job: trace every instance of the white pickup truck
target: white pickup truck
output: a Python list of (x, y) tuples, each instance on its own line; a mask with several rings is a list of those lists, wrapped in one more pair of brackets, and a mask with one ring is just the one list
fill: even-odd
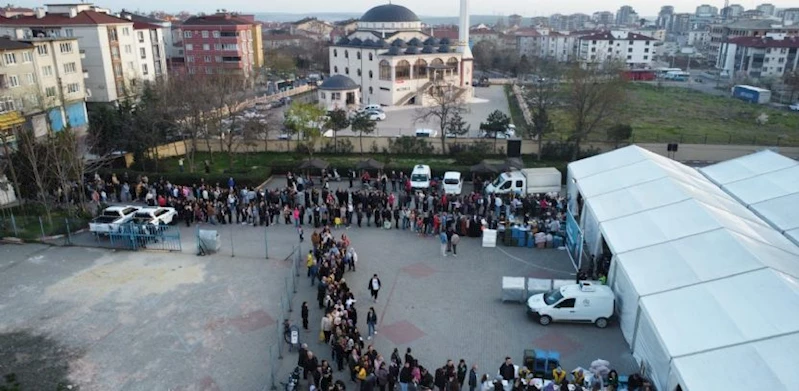
[(486, 194), (515, 194), (526, 195), (540, 193), (560, 193), (561, 189), (561, 173), (556, 168), (550, 167), (548, 168), (533, 168), (517, 170), (502, 173), (491, 183), (486, 185), (485, 190)]
[(139, 224), (164, 225), (172, 224), (178, 212), (174, 208), (168, 207), (144, 207), (135, 212), (133, 221)]
[(96, 234), (108, 234), (117, 231), (120, 225), (130, 222), (139, 208), (135, 206), (112, 206), (103, 210), (102, 214), (92, 220), (89, 224), (90, 231)]

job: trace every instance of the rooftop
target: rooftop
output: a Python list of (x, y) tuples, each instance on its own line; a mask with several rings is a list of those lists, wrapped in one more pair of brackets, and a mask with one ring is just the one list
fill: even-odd
[(737, 37), (729, 39), (728, 42), (741, 46), (757, 48), (799, 48), (799, 38), (795, 37), (786, 37), (783, 39), (775, 39), (771, 37)]
[(73, 25), (94, 25), (115, 24), (132, 23), (132, 21), (103, 13), (92, 11), (82, 11), (74, 17), (62, 14), (47, 14), (41, 18), (34, 16), (22, 16), (11, 18), (6, 18), (0, 19), (0, 23), (8, 25), (31, 26), (50, 26)]
[(0, 37), (0, 50), (4, 51), (11, 50), (22, 50), (34, 48), (32, 44), (15, 40), (5, 37)]
[(586, 40), (603, 40), (610, 41), (614, 40), (645, 41), (654, 41), (654, 38), (635, 33), (628, 32), (626, 38), (625, 36), (619, 37), (614, 36), (611, 31), (601, 31), (593, 34), (582, 36), (581, 39)]
[(206, 15), (194, 16), (189, 18), (183, 22), (183, 26), (200, 26), (207, 25), (205, 26), (224, 25), (252, 25), (254, 23), (235, 14), (215, 14), (213, 15)]
[(418, 16), (412, 11), (406, 7), (394, 4), (386, 4), (374, 7), (368, 11), (360, 18), (360, 22), (387, 22), (391, 23), (396, 22), (419, 22), (420, 20)]
[(353, 80), (346, 76), (342, 75), (335, 75), (325, 79), (318, 89), (325, 90), (341, 91), (348, 90), (355, 90), (359, 88), (359, 87)]

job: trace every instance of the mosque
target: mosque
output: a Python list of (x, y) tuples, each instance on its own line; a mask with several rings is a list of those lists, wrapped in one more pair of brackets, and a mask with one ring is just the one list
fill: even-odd
[(323, 83), (322, 90), (329, 84), (332, 90), (355, 89), (350, 93), (340, 94), (342, 105), (351, 106), (378, 104), (382, 106), (430, 105), (429, 88), (444, 84), (456, 89), (456, 93), (466, 99), (472, 96), (473, 58), (468, 44), (469, 36), (468, 0), (461, 0), (459, 38), (455, 43), (446, 38), (438, 39), (423, 31), (421, 19), (407, 7), (391, 3), (377, 6), (367, 11), (358, 21), (357, 29), (334, 44), (329, 48), (331, 78), (339, 75), (330, 83)]

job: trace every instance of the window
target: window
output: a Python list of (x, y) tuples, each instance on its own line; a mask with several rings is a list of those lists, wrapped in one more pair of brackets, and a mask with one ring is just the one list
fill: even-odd
[(337, 92), (332, 92), (331, 95), (331, 100), (340, 100), (341, 98), (341, 93)]
[(219, 63), (220, 62), (222, 62), (222, 56), (216, 56), (215, 59), (215, 61)]
[(45, 88), (45, 93), (46, 97), (55, 97), (56, 95), (56, 87), (52, 86), (54, 87), (49, 87)]
[(139, 53), (140, 51), (140, 58), (145, 59), (146, 57), (146, 52), (145, 48), (140, 48)]
[(337, 51), (335, 48), (333, 51), (333, 56), (336, 57), (337, 57)]
[(193, 49), (193, 44), (186, 44), (185, 46), (185, 50), (190, 51), (194, 50)]
[(344, 56), (345, 58), (349, 58), (348, 52), (346, 49), (344, 52)]
[(70, 28), (66, 28), (65, 30), (64, 28), (64, 36), (67, 37), (73, 37), (74, 35), (74, 30)]
[(326, 96), (325, 92), (320, 92), (320, 99), (324, 100), (325, 98), (326, 100)]
[(30, 85), (35, 84), (35, 79), (33, 74), (31, 73), (27, 73), (26, 75), (25, 73), (26, 83), (26, 84)]
[(360, 50), (359, 52), (356, 52), (356, 58), (357, 60), (361, 60), (362, 59)]
[(204, 57), (204, 62), (208, 63), (212, 62), (212, 56), (207, 55), (205, 56)]
[(111, 54), (113, 58), (119, 58), (120, 56), (119, 50), (118, 47), (114, 46), (112, 47), (111, 48)]
[(0, 113), (4, 113), (10, 111), (14, 111), (15, 109), (15, 105), (13, 97), (5, 96), (4, 97), (0, 97)]
[(32, 62), (32, 56), (31, 52), (23, 52), (22, 55), (22, 62), (24, 63), (28, 63)]
[(203, 44), (203, 50), (206, 51), (210, 51), (210, 44)]
[(382, 80), (388, 80), (388, 81), (392, 80), (392, 71), (391, 66), (389, 62), (385, 60), (382, 60), (379, 65), (379, 79)]
[(361, 69), (357, 69), (357, 76), (361, 76), (362, 74), (362, 73)]
[(222, 46), (222, 50), (227, 51), (238, 51), (239, 49), (239, 45), (237, 44), (223, 44)]
[(645, 41), (645, 45), (648, 46), (650, 45), (650, 41)]
[(17, 61), (15, 53), (4, 53), (4, 62), (6, 66), (15, 65), (16, 65)]
[(349, 75), (349, 68), (347, 67), (345, 67), (345, 74)]
[(64, 66), (64, 73), (67, 74), (71, 74), (76, 72), (77, 70), (75, 61), (70, 63), (65, 63)]
[(132, 45), (125, 45), (124, 48), (124, 52), (127, 54), (132, 54)]
[(41, 46), (37, 46), (37, 51), (40, 56), (44, 56), (48, 54), (48, 46), (46, 45), (39, 45)]
[(127, 62), (127, 64), (126, 69), (130, 71), (134, 71), (135, 69), (134, 62), (130, 61), (131, 62)]
[(782, 72), (782, 67), (777, 67), (776, 70), (778, 72)]
[(595, 48), (591, 48), (591, 52), (593, 53), (596, 52), (596, 48), (594, 47)]
[(148, 75), (149, 73), (149, 72), (147, 64), (142, 64), (142, 74), (144, 75)]
[(648, 60), (649, 56), (645, 56), (647, 55), (643, 56), (644, 61), (645, 60)]
[(186, 59), (187, 62), (193, 63), (195, 59), (194, 56), (187, 56)]
[(68, 42), (63, 42), (59, 44), (61, 54), (62, 53), (71, 53), (72, 51), (72, 43)]
[(417, 59), (413, 67), (413, 77), (417, 79), (422, 79), (427, 78), (427, 63), (425, 60), (421, 59)]
[(457, 58), (454, 58), (454, 57), (447, 60), (447, 66), (452, 67), (453, 69), (453, 74), (458, 74), (459, 70), (459, 66)]
[(334, 73), (338, 73), (338, 67), (336, 66), (334, 66), (334, 70), (333, 71)]
[(646, 48), (644, 51), (645, 53), (649, 53), (649, 48)]
[(219, 38), (220, 36), (220, 31), (213, 31), (212, 34), (213, 38)]
[(184, 31), (183, 33), (183, 37), (186, 38), (192, 38), (192, 32), (190, 31)]
[(17, 75), (12, 75), (8, 76), (8, 85), (10, 88), (14, 88), (19, 86), (19, 80)]
[(369, 79), (372, 79), (373, 77), (373, 71), (370, 70), (368, 74), (369, 75)]
[(53, 70), (52, 66), (48, 65), (47, 66), (43, 66), (41, 69), (42, 71), (42, 75), (45, 77), (49, 77), (53, 76)]
[(214, 44), (214, 50), (220, 51), (221, 49), (222, 51), (222, 45), (220, 44)]
[(632, 56), (628, 55), (627, 58), (627, 60), (632, 60)]
[(575, 298), (570, 298), (562, 301), (554, 307), (557, 308), (574, 308), (576, 300)]
[(208, 38), (209, 36), (209, 35), (208, 31), (205, 30), (201, 32), (202, 38)]
[(632, 53), (633, 51), (633, 49), (632, 48), (628, 48), (628, 53)]
[(123, 26), (122, 31), (123, 36), (129, 36), (130, 34), (130, 29), (128, 27), (124, 27)]
[(138, 31), (137, 34), (137, 38), (140, 43), (143, 43), (144, 41), (144, 32), (142, 31)]
[(78, 83), (71, 83), (67, 85), (67, 92), (70, 93), (76, 93), (78, 92), (80, 88)]
[(369, 91), (368, 89), (370, 95), (373, 94), (373, 87), (369, 87)]
[(369, 61), (373, 61), (373, 53), (369, 53), (368, 56)]

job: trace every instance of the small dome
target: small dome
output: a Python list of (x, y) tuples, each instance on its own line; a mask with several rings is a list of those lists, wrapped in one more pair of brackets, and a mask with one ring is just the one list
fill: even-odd
[(426, 54), (430, 54), (435, 52), (435, 48), (433, 46), (429, 45), (425, 45), (423, 49), (422, 48), (422, 53)]
[(342, 37), (338, 40), (337, 45), (348, 45), (350, 42), (350, 40), (346, 37)]
[(432, 37), (429, 38), (424, 41), (425, 46), (426, 45), (436, 46), (438, 45), (438, 41), (436, 38)]
[(440, 45), (438, 52), (441, 53), (449, 53), (450, 51), (450, 47), (447, 45), (442, 45), (441, 47)]
[(420, 19), (414, 12), (403, 6), (391, 4), (386, 4), (384, 5), (377, 6), (367, 11), (359, 20), (359, 22), (375, 23), (376, 22), (387, 22), (391, 23), (398, 22), (419, 22)]
[(332, 90), (336, 91), (343, 90), (352, 90), (359, 89), (359, 87), (353, 80), (346, 76), (342, 75), (333, 75), (333, 76), (326, 78), (323, 82), (319, 87), (319, 89), (324, 90)]
[(419, 52), (419, 48), (415, 46), (410, 46), (405, 50), (405, 54), (418, 54)]
[(380, 39), (377, 43), (376, 47), (388, 48), (389, 46), (388, 42), (383, 39)]
[(361, 46), (362, 44), (362, 40), (356, 37), (351, 40), (350, 39), (349, 45), (354, 46)]
[(402, 49), (396, 46), (391, 46), (387, 54), (390, 55), (400, 55)]
[(408, 46), (418, 46), (416, 47), (422, 46), (422, 42), (418, 38), (414, 38), (412, 39), (407, 42)]
[(363, 41), (362, 46), (367, 47), (374, 47), (376, 46), (376, 42), (374, 40), (370, 39), (367, 39)]
[(395, 39), (391, 44), (391, 46), (399, 47), (403, 48), (407, 46), (405, 42), (401, 39)]
[(448, 38), (444, 37), (439, 42), (440, 45), (450, 45), (450, 40)]

